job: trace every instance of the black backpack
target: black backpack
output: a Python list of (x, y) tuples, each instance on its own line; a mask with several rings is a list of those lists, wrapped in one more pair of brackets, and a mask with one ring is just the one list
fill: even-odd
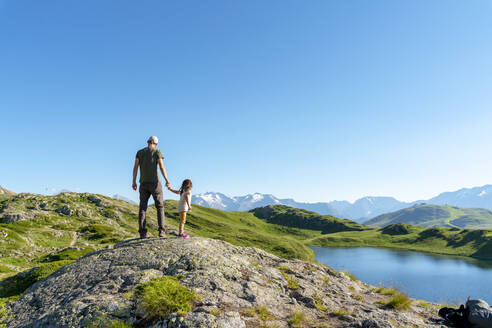
[(492, 328), (492, 308), (484, 301), (479, 299), (477, 300), (468, 299), (466, 303), (466, 309), (468, 312), (468, 317), (467, 315), (468, 320), (471, 324), (471, 327), (476, 328)]
[(438, 313), (440, 317), (441, 317), (450, 324), (455, 327), (460, 328), (472, 328), (468, 320), (468, 311), (462, 304), (459, 309), (450, 308), (446, 307), (441, 308)]
[(465, 306), (461, 305), (459, 309), (448, 308), (446, 307), (440, 309), (438, 313), (443, 319), (455, 327), (462, 328), (492, 328), (492, 309), (484, 300), (474, 300), (468, 299)]

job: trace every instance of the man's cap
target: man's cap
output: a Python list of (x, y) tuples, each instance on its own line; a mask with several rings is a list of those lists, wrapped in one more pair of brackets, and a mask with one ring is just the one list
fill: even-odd
[(156, 136), (153, 136), (149, 137), (149, 138), (147, 142), (154, 144), (158, 144), (158, 138)]

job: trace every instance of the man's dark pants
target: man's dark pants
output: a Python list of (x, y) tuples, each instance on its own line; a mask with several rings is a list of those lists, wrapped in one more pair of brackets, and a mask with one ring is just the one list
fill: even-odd
[(149, 198), (152, 194), (157, 212), (157, 218), (159, 230), (164, 230), (164, 214), (163, 195), (162, 186), (160, 182), (154, 183), (142, 182), (139, 187), (140, 198), (139, 211), (139, 232), (142, 236), (147, 232), (146, 223), (146, 212)]

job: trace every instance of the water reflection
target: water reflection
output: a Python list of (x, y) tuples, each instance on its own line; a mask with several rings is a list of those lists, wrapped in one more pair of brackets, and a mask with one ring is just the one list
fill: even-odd
[(356, 275), (361, 280), (377, 286), (380, 282), (386, 286), (393, 286), (407, 293), (412, 297), (440, 303), (463, 303), (467, 297), (481, 298), (492, 304), (492, 288), (487, 287), (492, 285), (492, 261), (487, 261), (461, 257), (442, 256), (415, 252), (370, 248), (331, 248), (311, 247), (316, 253), (316, 259), (320, 262), (328, 265), (338, 270), (347, 270)]

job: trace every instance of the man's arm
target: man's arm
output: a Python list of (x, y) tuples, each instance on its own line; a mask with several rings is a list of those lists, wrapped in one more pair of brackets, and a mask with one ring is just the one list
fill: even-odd
[(138, 171), (139, 159), (137, 158), (135, 158), (135, 161), (133, 169), (133, 179), (132, 186), (133, 190), (137, 190), (136, 178), (137, 176)]
[(164, 178), (166, 182), (166, 187), (168, 187), (170, 186), (170, 182), (169, 182), (165, 168), (163, 163), (162, 158), (160, 158), (158, 164), (159, 162), (159, 167)]

